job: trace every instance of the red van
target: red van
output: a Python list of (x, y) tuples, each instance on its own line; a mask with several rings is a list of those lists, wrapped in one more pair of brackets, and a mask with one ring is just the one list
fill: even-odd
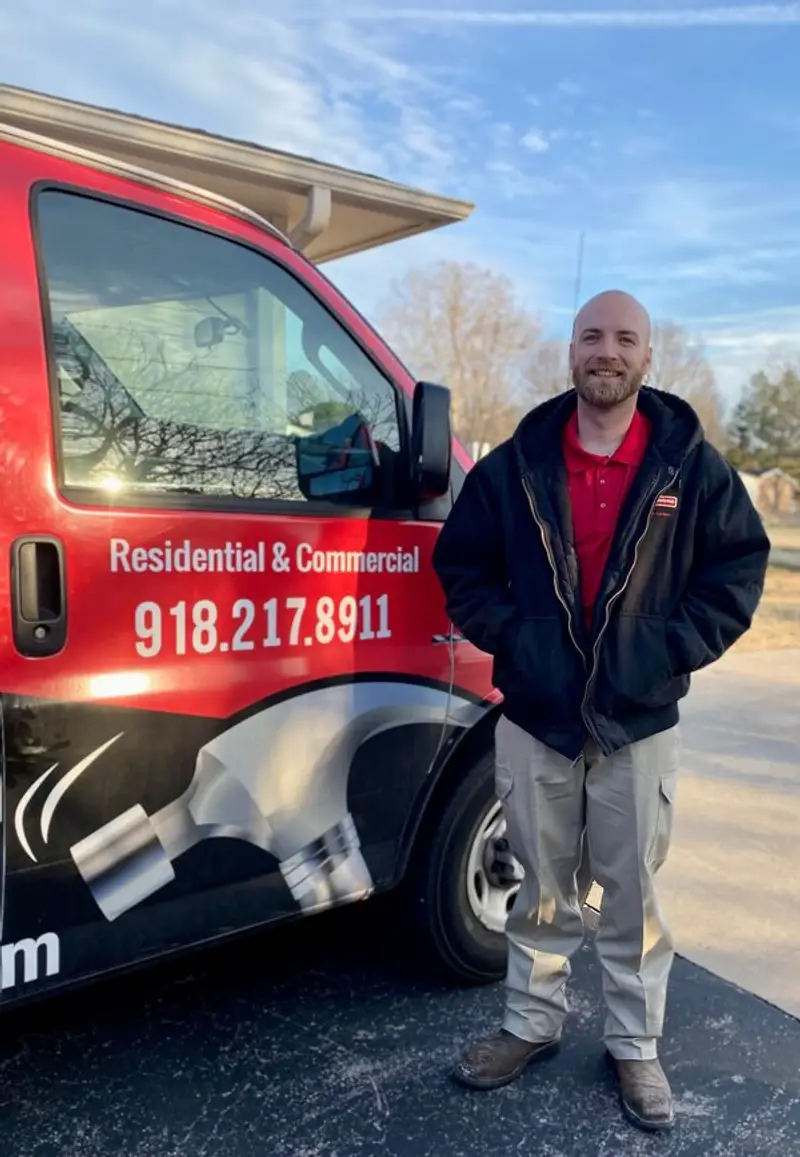
[(504, 970), (503, 924), (514, 886), (493, 870), (492, 838), (501, 823), (492, 778), (493, 725), (498, 707), (487, 658), (453, 634), (430, 562), (432, 543), (471, 463), (449, 431), (449, 394), (440, 386), (417, 382), (323, 274), (277, 230), (245, 208), (167, 178), (0, 124), (0, 325), (2, 329), (0, 515), (0, 704), (2, 732), (0, 1004), (7, 1004), (248, 929), (356, 901), (401, 886), (440, 963), (453, 978), (477, 982), (496, 979)]

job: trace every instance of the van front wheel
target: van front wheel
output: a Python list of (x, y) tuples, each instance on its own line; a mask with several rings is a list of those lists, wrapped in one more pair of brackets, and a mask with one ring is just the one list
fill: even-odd
[(439, 969), (453, 982), (473, 984), (492, 983), (504, 977), (506, 966), (505, 922), (521, 879), (521, 871), (514, 861), (498, 862), (494, 841), (502, 839), (505, 823), (494, 788), (494, 754), (492, 750), (475, 763), (454, 792), (436, 821), (428, 846), (421, 851), (415, 896), (421, 927)]

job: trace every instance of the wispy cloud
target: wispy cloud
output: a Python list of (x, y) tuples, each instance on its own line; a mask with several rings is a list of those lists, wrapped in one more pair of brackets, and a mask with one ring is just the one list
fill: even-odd
[(492, 189), (496, 197), (507, 201), (532, 198), (555, 192), (558, 188), (557, 184), (550, 179), (534, 174), (529, 174), (511, 161), (498, 159), (488, 161), (486, 165), (487, 178), (486, 182), (487, 188)]
[(530, 129), (521, 138), (520, 143), (525, 149), (533, 153), (542, 153), (548, 151), (550, 144), (545, 135), (540, 131), (536, 129)]
[(696, 326), (703, 334), (706, 347), (713, 363), (718, 381), (727, 400), (731, 403), (737, 398), (742, 387), (755, 373), (763, 369), (777, 370), (787, 363), (796, 365), (800, 364), (800, 305), (746, 311), (728, 315), (701, 317), (696, 320)]
[(632, 29), (752, 26), (800, 24), (800, 3), (776, 4), (765, 3), (744, 5), (706, 6), (676, 10), (672, 8), (584, 10), (501, 11), (447, 8), (387, 8), (379, 13), (371, 9), (362, 11), (372, 20), (414, 22), (418, 24), (450, 24), (504, 27), (573, 28), (628, 28)]

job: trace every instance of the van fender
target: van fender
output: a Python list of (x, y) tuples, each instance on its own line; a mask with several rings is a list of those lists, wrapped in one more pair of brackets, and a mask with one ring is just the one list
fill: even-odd
[(408, 875), (416, 856), (423, 854), (428, 842), (429, 831), (434, 827), (455, 787), (474, 764), (493, 748), (495, 728), (502, 711), (502, 703), (492, 699), (485, 699), (477, 703), (472, 702), (462, 716), (449, 723), (449, 732), (438, 757), (417, 794), (401, 836), (393, 886), (398, 884)]

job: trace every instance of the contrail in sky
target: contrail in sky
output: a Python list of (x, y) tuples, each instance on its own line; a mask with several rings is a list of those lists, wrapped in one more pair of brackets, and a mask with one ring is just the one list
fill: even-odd
[(787, 25), (800, 25), (800, 3), (780, 4), (765, 4), (706, 6), (677, 10), (669, 8), (586, 10), (520, 10), (498, 11), (473, 9), (389, 7), (363, 9), (353, 15), (373, 20), (434, 25), (471, 25), (505, 27), (532, 27), (562, 29), (599, 28), (640, 29), (681, 29), (688, 28)]

